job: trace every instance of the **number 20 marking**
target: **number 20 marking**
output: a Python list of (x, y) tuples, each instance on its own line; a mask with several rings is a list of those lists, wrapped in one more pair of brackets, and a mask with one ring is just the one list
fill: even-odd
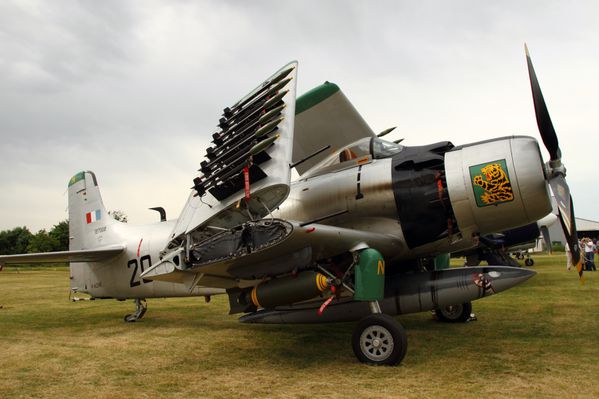
[(132, 259), (128, 261), (127, 266), (128, 269), (133, 267), (132, 273), (130, 281), (130, 287), (138, 286), (142, 283), (149, 283), (153, 280), (143, 279), (139, 280), (138, 273), (138, 267), (140, 267), (140, 275), (145, 271), (145, 269), (151, 267), (151, 259), (150, 255), (145, 255), (140, 258), (139, 263), (137, 259)]

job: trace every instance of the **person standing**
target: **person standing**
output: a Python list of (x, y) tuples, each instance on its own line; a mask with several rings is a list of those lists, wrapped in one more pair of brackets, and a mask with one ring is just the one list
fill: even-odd
[(583, 238), (583, 243), (585, 255), (586, 267), (585, 267), (587, 271), (596, 271), (596, 268), (594, 262), (594, 255), (595, 247), (591, 239), (587, 237)]

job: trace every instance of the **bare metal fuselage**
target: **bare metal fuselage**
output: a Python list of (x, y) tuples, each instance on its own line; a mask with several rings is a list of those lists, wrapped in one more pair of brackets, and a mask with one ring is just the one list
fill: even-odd
[[(309, 174), (292, 184), (288, 199), (273, 213), (276, 218), (302, 223), (318, 220), (320, 224), (375, 235), (380, 243), (382, 237), (388, 237), (388, 242), (379, 249), (392, 266), (401, 267), (401, 261), (435, 254), (460, 251), (475, 246), (474, 234), (501, 230), (530, 222), (544, 216), (550, 209), (537, 142), (531, 138), (505, 138), (453, 150), (445, 154), (445, 171), (449, 197), (457, 218), (457, 226), (436, 240), (434, 235), (420, 246), (410, 245), (401, 215), (402, 203), (397, 200), (398, 195), (413, 188), (397, 188), (398, 157), (378, 159), (369, 158), (358, 163), (347, 162), (330, 170)], [(201, 286), (212, 286), (200, 280), (199, 285), (141, 279), (139, 275), (160, 259), (161, 253), (168, 244), (175, 222), (164, 222), (143, 226), (135, 226), (112, 221), (94, 233), (87, 245), (126, 244), (127, 251), (109, 261), (85, 264), (71, 264), (71, 288), (76, 291), (86, 292), (96, 297), (129, 298), (142, 298), (216, 294), (224, 291)], [(518, 200), (498, 207), (476, 208), (469, 178), (461, 165), (480, 161), (476, 157), (486, 152), (493, 158), (500, 157), (507, 159)], [(415, 190), (410, 202), (422, 205), (426, 198), (419, 199)], [(546, 199), (532, 204), (527, 203), (528, 197)], [(245, 281), (246, 286), (259, 282)], [(422, 184), (415, 178), (413, 185)], [(492, 216), (490, 223), (485, 212)], [(320, 256), (318, 252), (313, 252), (314, 257)], [(427, 220), (421, 220), (426, 227)]]

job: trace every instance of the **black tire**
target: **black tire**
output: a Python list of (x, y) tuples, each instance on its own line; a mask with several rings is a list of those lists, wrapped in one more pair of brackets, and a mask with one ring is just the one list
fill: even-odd
[(534, 260), (531, 258), (527, 258), (525, 261), (525, 265), (530, 267), (534, 265)]
[(407, 335), (402, 325), (389, 315), (381, 314), (374, 314), (364, 318), (358, 322), (352, 336), (352, 347), (355, 355), (360, 362), (376, 365), (386, 365), (390, 366), (399, 364), (405, 356), (407, 351)]
[(463, 323), (469, 320), (472, 312), (472, 306), (471, 302), (467, 302), (462, 304), (448, 306), (443, 308), (434, 310), (436, 318), (440, 321), (450, 323)]
[(124, 316), (124, 321), (130, 323), (136, 322), (139, 319), (133, 314), (128, 314)]

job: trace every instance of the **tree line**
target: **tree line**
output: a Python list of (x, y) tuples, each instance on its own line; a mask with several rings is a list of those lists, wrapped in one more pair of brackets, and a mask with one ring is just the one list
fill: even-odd
[[(16, 254), (61, 251), (67, 251), (69, 248), (69, 219), (62, 221), (55, 225), (48, 231), (43, 229), (34, 234), (26, 227), (17, 227), (12, 229), (0, 231), (0, 255), (9, 255)], [(125, 213), (118, 210), (108, 212), (113, 218), (122, 222), (127, 222), (127, 217)]]
[(68, 220), (64, 220), (53, 226), (49, 232), (43, 229), (34, 234), (26, 227), (18, 227), (8, 230), (0, 231), (0, 255), (7, 255), (25, 253), (47, 252), (54, 251), (64, 251), (68, 250), (69, 242)]

